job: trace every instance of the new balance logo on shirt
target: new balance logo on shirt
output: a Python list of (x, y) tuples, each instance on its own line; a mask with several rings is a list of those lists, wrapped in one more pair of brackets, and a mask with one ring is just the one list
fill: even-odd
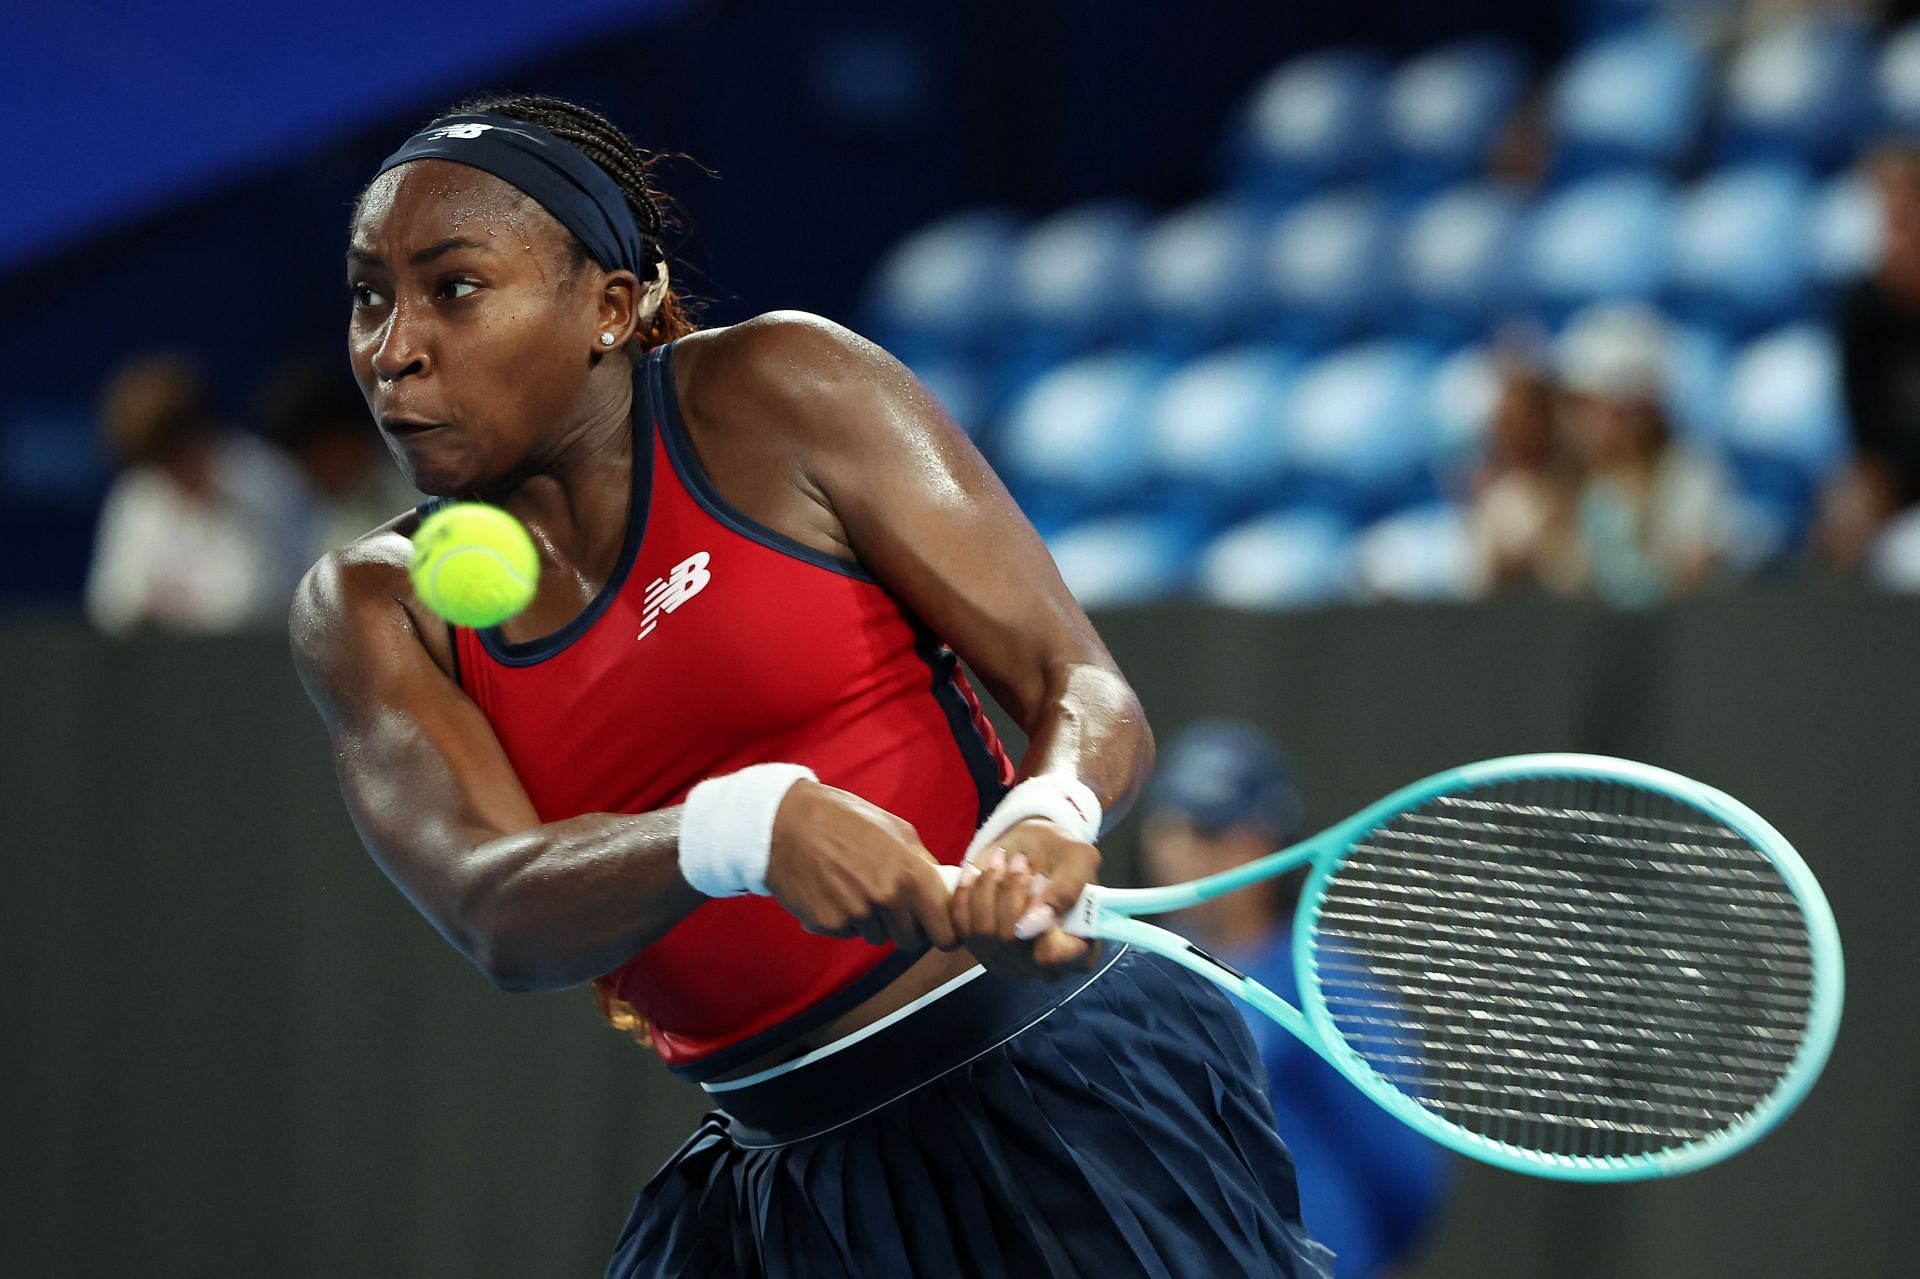
[(667, 576), (655, 579), (647, 588), (644, 598), (643, 626), (636, 638), (643, 639), (655, 629), (663, 613), (672, 614), (703, 590), (713, 578), (709, 569), (710, 553), (701, 550), (675, 566)]

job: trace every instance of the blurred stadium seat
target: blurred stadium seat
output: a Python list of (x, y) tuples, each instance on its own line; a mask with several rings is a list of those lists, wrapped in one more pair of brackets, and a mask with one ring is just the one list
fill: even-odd
[(1728, 383), (1735, 354), (1735, 342), (1717, 330), (1681, 323), (1671, 327), (1668, 340), (1666, 408), (1672, 424), (1680, 438), (1718, 451), (1726, 432)]
[(1645, 173), (1624, 173), (1588, 179), (1567, 189), (1541, 207), (1524, 248), (1524, 268), (1535, 309), (1549, 322), (1557, 322), (1581, 307), (1602, 300), (1655, 301), (1666, 283), (1674, 202), (1665, 182)]
[(1671, 286), (1675, 304), (1681, 316), (1741, 333), (1752, 333), (1796, 317), (1812, 303), (1810, 236), (1812, 190), (1801, 171), (1785, 165), (1765, 164), (1725, 170), (1712, 174), (1688, 191), (1679, 204), (1672, 239)]
[(1463, 600), (1473, 596), (1477, 588), (1474, 547), (1465, 516), (1458, 508), (1447, 504), (1429, 504), (1388, 517), (1365, 529), (1355, 541), (1353, 559), (1357, 589), (1364, 598), (1421, 601)]
[(1816, 325), (1799, 325), (1759, 338), (1741, 352), (1729, 375), (1727, 415), (1722, 443), (1747, 494), (1790, 511), (1805, 511), (1818, 484), (1844, 455), (1847, 440), (1838, 351), (1830, 332)]
[(1810, 262), (1818, 282), (1830, 289), (1870, 273), (1879, 256), (1884, 229), (1881, 205), (1871, 183), (1860, 174), (1849, 172), (1828, 181), (1815, 198), (1808, 229)]
[(1460, 349), (1434, 367), (1426, 392), (1426, 416), (1432, 422), (1431, 455), (1433, 468), (1442, 476), (1459, 476), (1470, 470), (1482, 454), (1486, 435), (1500, 393), (1500, 376), (1492, 351), (1480, 345)]
[(1700, 47), (1682, 31), (1652, 22), (1602, 38), (1577, 53), (1561, 73), (1552, 93), (1551, 112), (1560, 172), (1570, 177), (1616, 166), (1642, 166), (1674, 171), (1687, 159), (1696, 142), (1707, 97), (1707, 65)]
[(1298, 358), (1273, 348), (1239, 348), (1190, 363), (1167, 378), (1158, 391), (1150, 415), (1151, 449), (1160, 505), (1193, 528), (1208, 531), (1256, 508), (1281, 481), (1287, 465), (1289, 403), (1299, 364)]
[(1221, 199), (1188, 207), (1160, 220), (1146, 234), (1141, 245), (1138, 274), (1147, 324), (1146, 341), (1156, 348), (1175, 355), (1190, 354), (1233, 338), (1249, 329), (1262, 300), (1258, 267), (1260, 218), (1241, 201)]
[(1050, 537), (1048, 545), (1065, 582), (1084, 608), (1104, 608), (1152, 603), (1176, 594), (1185, 584), (1193, 556), (1188, 538), (1170, 522), (1142, 513), (1087, 521)]
[(1196, 578), (1197, 595), (1207, 602), (1252, 609), (1286, 609), (1322, 606), (1348, 598), (1353, 587), (1352, 540), (1346, 524), (1335, 516), (1316, 512), (1282, 512), (1250, 521), (1220, 535), (1202, 551)]
[(1391, 261), (1390, 221), (1383, 200), (1363, 190), (1343, 190), (1303, 202), (1274, 221), (1264, 244), (1269, 333), (1283, 341), (1325, 347), (1352, 338), (1382, 318), (1391, 299), (1392, 275), (1381, 267)]
[(1008, 484), (1044, 535), (1077, 520), (1105, 511), (1121, 500), (1133, 497), (1152, 466), (1147, 412), (1165, 369), (1159, 361), (1135, 354), (1109, 354), (1082, 359), (1051, 371), (1026, 390), (1011, 408), (998, 445), (996, 460)]
[(1147, 217), (1132, 203), (1108, 200), (1067, 210), (1032, 226), (1021, 235), (1005, 272), (1010, 282), (1012, 318), (1005, 335), (1006, 356), (1018, 373), (1040, 369), (1130, 332), (1138, 317), (1140, 244)]
[(1920, 19), (1905, 24), (1885, 42), (1875, 68), (1874, 85), (1877, 93), (1880, 116), (1884, 125), (1907, 132), (1920, 131)]
[(1355, 180), (1373, 171), (1383, 150), (1381, 107), (1384, 95), (1385, 63), (1374, 54), (1354, 51), (1333, 51), (1301, 57), (1278, 68), (1256, 91), (1240, 125), (1229, 140), (1229, 166), (1238, 189), (1277, 207), (1331, 183)]
[(1526, 87), (1526, 60), (1511, 47), (1492, 41), (1470, 41), (1442, 48), (1405, 64), (1391, 75), (1384, 103), (1384, 123), (1391, 165), (1387, 178), (1397, 186), (1424, 192), (1476, 176), (1484, 165)]
[(1524, 223), (1524, 204), (1519, 194), (1496, 184), (1477, 183), (1459, 186), (1435, 196), (1411, 214), (1404, 225), (1399, 254), (1402, 296), (1396, 324), (1407, 332), (1444, 341), (1463, 341), (1477, 335), (1515, 300), (1510, 250)]
[(1293, 504), (1329, 511), (1357, 525), (1421, 497), (1434, 441), (1425, 398), (1433, 361), (1426, 349), (1403, 342), (1381, 341), (1341, 350), (1303, 369), (1292, 401), (1292, 428), (1288, 449), (1289, 473), (1283, 491)]
[(1726, 160), (1736, 163), (1758, 157), (1793, 160), (1815, 170), (1830, 168), (1846, 159), (1876, 122), (1871, 47), (1861, 26), (1832, 17), (1805, 17), (1775, 26), (1740, 48), (1727, 71), (1720, 150)]
[(892, 352), (911, 365), (925, 355), (981, 354), (1005, 306), (1006, 290), (1002, 284), (1015, 244), (1016, 220), (1006, 211), (988, 209), (954, 215), (912, 234), (889, 252), (875, 273), (867, 304), (869, 329)]

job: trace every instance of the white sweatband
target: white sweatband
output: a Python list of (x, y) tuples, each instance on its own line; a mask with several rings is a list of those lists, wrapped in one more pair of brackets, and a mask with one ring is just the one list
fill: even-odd
[(1042, 774), (1027, 779), (1009, 791), (978, 831), (968, 847), (964, 860), (972, 862), (995, 841), (1020, 822), (1036, 818), (1050, 820), (1071, 836), (1088, 843), (1096, 842), (1101, 830), (1102, 806), (1093, 791), (1077, 778), (1062, 774)]
[(682, 808), (678, 845), (680, 871), (690, 886), (709, 897), (767, 895), (766, 878), (776, 814), (789, 789), (799, 780), (817, 781), (814, 771), (801, 765), (766, 762), (699, 783), (688, 793)]

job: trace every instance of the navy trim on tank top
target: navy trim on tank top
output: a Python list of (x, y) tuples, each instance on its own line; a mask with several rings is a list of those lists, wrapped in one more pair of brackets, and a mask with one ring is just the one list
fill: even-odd
[(976, 790), (978, 805), (976, 829), (986, 821), (1008, 790), (1001, 781), (998, 759), (981, 731), (972, 706), (959, 686), (959, 659), (953, 650), (916, 617), (910, 617), (916, 635), (915, 652), (931, 669), (933, 677), (931, 692), (944, 714)]
[(859, 581), (872, 583), (877, 580), (861, 565), (807, 545), (754, 520), (729, 502), (712, 483), (694, 450), (678, 406), (674, 377), (672, 343), (658, 347), (648, 355), (649, 377), (656, 403), (664, 409), (659, 420), (666, 449), (673, 466), (689, 493), (708, 514), (731, 530), (783, 554)]
[(635, 563), (644, 537), (651, 502), (653, 458), (652, 437), (653, 406), (644, 400), (647, 394), (641, 368), (636, 367), (632, 428), (631, 492), (628, 523), (619, 559), (612, 574), (582, 612), (564, 626), (545, 636), (521, 642), (508, 641), (498, 626), (476, 632), (487, 654), (502, 665), (517, 667), (534, 665), (553, 657), (586, 634), (619, 595)]
[(860, 977), (791, 1018), (685, 1065), (668, 1066), (675, 1075), (692, 1082), (704, 1082), (745, 1065), (779, 1046), (822, 1026), (854, 1008), (882, 990), (927, 953), (925, 949), (910, 951), (895, 950)]

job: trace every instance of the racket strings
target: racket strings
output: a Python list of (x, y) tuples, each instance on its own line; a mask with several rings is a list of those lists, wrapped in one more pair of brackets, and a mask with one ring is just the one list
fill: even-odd
[(1315, 972), (1333, 1024), (1361, 1061), (1430, 1112), (1486, 1139), (1537, 1154), (1606, 1158), (1652, 1154), (1702, 1139), (1735, 1124), (1768, 1097), (1791, 1067), (1812, 1010), (1814, 983), (1811, 947), (1800, 907), (1771, 861), (1739, 833), (1672, 797), (1607, 780), (1539, 778), (1437, 797), (1369, 832), (1329, 877), (1315, 912)]

